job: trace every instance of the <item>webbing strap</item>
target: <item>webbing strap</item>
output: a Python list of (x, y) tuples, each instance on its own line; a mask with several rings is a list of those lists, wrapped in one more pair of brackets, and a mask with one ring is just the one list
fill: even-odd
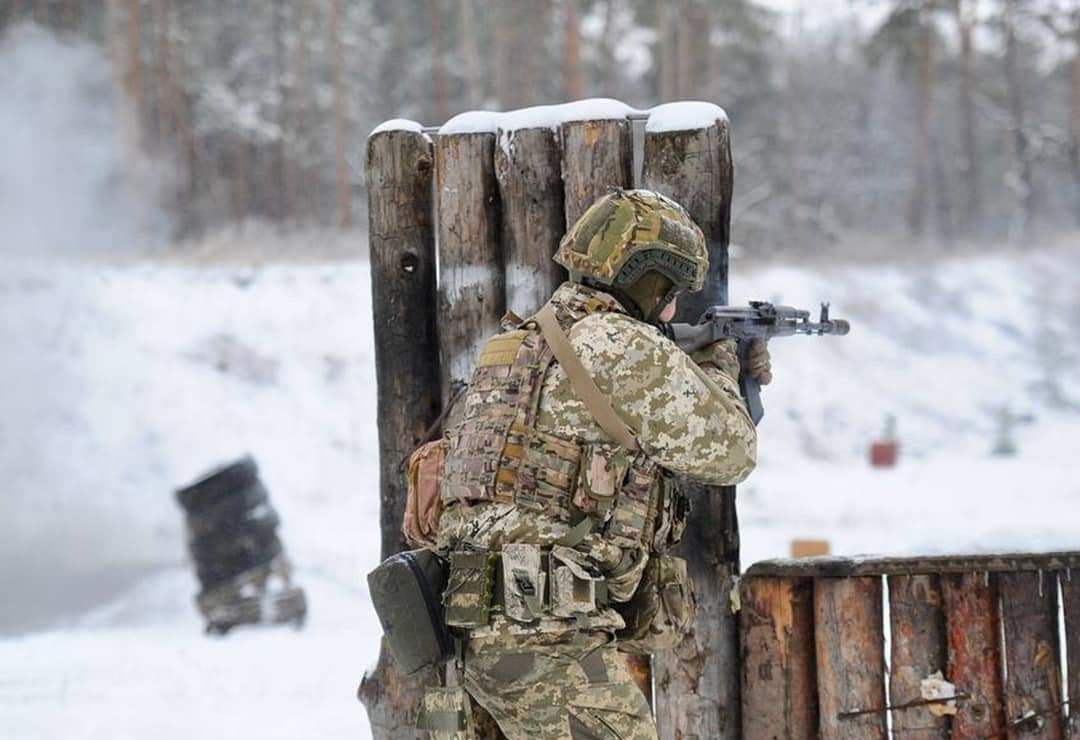
[(632, 451), (639, 450), (638, 443), (629, 427), (616, 413), (609, 398), (602, 393), (589, 373), (581, 362), (569, 339), (559, 324), (553, 310), (550, 305), (546, 305), (534, 316), (545, 339), (551, 348), (556, 358), (566, 373), (574, 389), (601, 428), (620, 445)]

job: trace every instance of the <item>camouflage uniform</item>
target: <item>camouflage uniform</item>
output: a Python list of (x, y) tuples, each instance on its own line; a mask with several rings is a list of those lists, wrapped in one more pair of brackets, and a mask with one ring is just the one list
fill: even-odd
[[(504, 567), (511, 547), (524, 543), (542, 547), (551, 566), (548, 587), (554, 594), (557, 573), (580, 585), (602, 581), (605, 597), (575, 613), (522, 604), (509, 576), (503, 576), (504, 601), (487, 610), (491, 590), (468, 592), (468, 574), (459, 579), (465, 589), (448, 588), (448, 613), (482, 614), (467, 630), (463, 684), (469, 695), (490, 712), (509, 740), (649, 740), (657, 737), (647, 702), (631, 678), (614, 636), (627, 625), (618, 608), (634, 595), (649, 560), (677, 538), (678, 519), (671, 475), (684, 475), (712, 484), (733, 484), (745, 479), (756, 463), (756, 433), (737, 388), (738, 363), (731, 349), (713, 352), (698, 365), (655, 328), (628, 315), (625, 305), (604, 291), (568, 281), (548, 301), (584, 367), (636, 438), (640, 450), (628, 454), (594, 419), (561, 365), (550, 360), (541, 341), (530, 356), (537, 329), (527, 321), (488, 343), (464, 403), (463, 419), (448, 431), (449, 447), (438, 548), (445, 552), (502, 553)], [(538, 373), (533, 401), (515, 397), (529, 382), (508, 382), (519, 365)], [(574, 530), (583, 518), (599, 523), (586, 534)], [(434, 738), (458, 739), (461, 733), (436, 733)], [(513, 616), (513, 607), (525, 609), (527, 619)], [(627, 492), (645, 493), (636, 503)], [(487, 465), (486, 451), (499, 464)]]

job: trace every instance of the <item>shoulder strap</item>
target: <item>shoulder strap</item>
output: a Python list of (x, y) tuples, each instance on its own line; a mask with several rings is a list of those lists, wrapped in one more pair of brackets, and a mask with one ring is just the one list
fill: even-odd
[(609, 398), (602, 393), (582, 363), (565, 332), (561, 328), (550, 305), (546, 305), (534, 316), (542, 333), (556, 358), (566, 373), (572, 386), (602, 429), (618, 443), (629, 450), (636, 451), (639, 447), (631, 429), (616, 413)]

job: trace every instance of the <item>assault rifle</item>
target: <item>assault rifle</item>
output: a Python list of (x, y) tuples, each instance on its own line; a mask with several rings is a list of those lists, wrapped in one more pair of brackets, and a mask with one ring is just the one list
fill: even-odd
[[(822, 303), (818, 322), (812, 322), (808, 311), (761, 301), (750, 301), (749, 308), (717, 305), (708, 308), (697, 324), (667, 324), (667, 334), (683, 351), (690, 353), (724, 339), (735, 339), (741, 367), (746, 365), (752, 340), (799, 334), (816, 335), (832, 334), (845, 336), (851, 327), (846, 320), (829, 318), (829, 303)], [(760, 396), (760, 384), (744, 370), (740, 373), (739, 384), (753, 422), (757, 425), (765, 413)]]

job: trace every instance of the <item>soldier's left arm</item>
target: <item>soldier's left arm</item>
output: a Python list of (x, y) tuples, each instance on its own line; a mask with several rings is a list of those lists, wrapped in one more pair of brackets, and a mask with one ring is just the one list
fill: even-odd
[(756, 466), (756, 430), (730, 371), (707, 365), (703, 369), (656, 329), (628, 317), (608, 315), (601, 320), (591, 318), (579, 323), (572, 335), (574, 343), (601, 390), (609, 395), (617, 412), (634, 431), (641, 447), (660, 465), (673, 472), (715, 485), (740, 483)]

